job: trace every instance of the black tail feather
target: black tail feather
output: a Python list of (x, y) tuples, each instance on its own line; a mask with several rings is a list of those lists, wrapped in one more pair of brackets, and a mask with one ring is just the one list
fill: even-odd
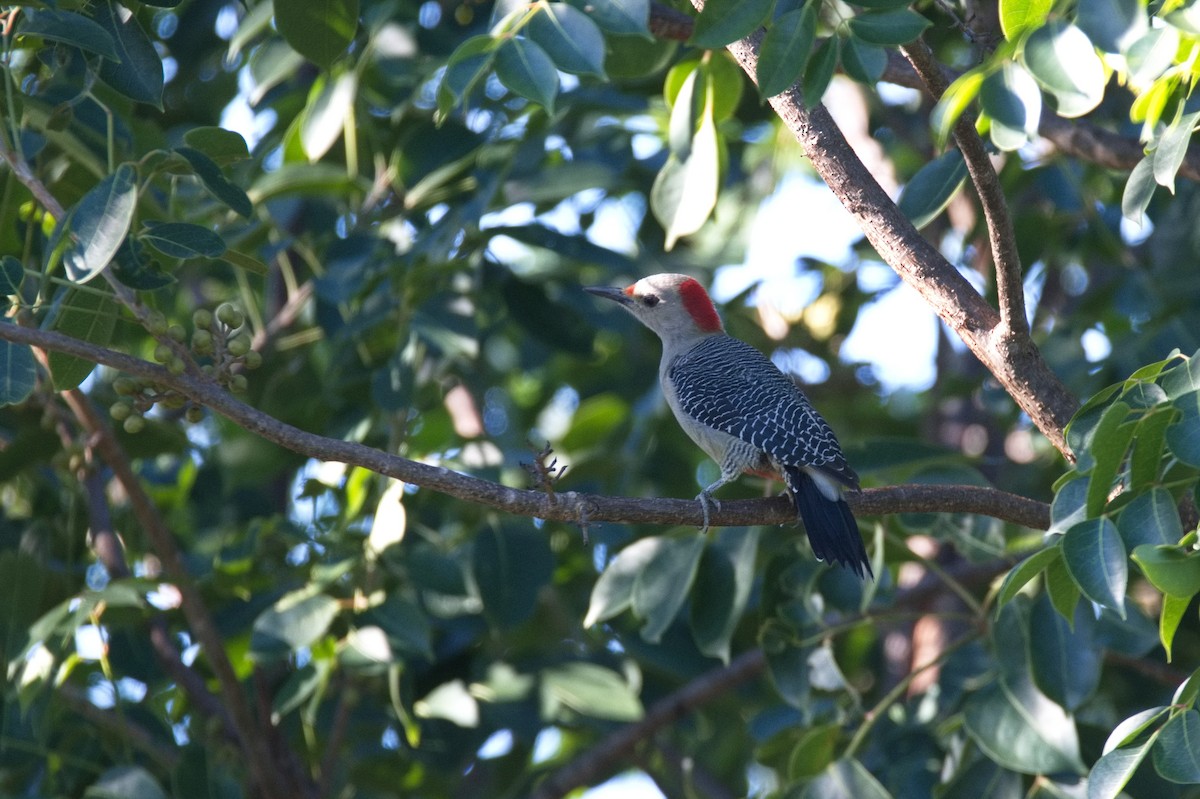
[(867, 575), (874, 579), (868, 556), (855, 519), (844, 500), (832, 501), (823, 495), (813, 479), (803, 469), (796, 467), (784, 467), (786, 483), (804, 527), (814, 555), (822, 561), (840, 564), (850, 569), (861, 578)]

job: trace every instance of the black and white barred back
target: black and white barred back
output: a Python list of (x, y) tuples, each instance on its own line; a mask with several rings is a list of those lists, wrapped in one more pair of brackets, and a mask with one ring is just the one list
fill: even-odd
[(706, 337), (671, 363), (667, 371), (682, 410), (700, 423), (733, 436), (764, 452), (780, 471), (804, 525), (815, 555), (822, 560), (844, 564), (860, 576), (871, 570), (857, 524), (844, 500), (827, 497), (804, 468), (812, 469), (851, 490), (858, 490), (858, 477), (847, 464), (832, 428), (815, 410), (796, 384), (754, 347), (724, 334)]

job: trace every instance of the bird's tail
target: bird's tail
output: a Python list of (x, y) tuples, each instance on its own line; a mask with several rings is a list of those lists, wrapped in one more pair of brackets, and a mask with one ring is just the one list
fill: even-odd
[(786, 485), (805, 528), (808, 539), (815, 556), (822, 561), (841, 564), (854, 572), (861, 578), (867, 575), (874, 578), (867, 553), (855, 519), (844, 499), (831, 500), (823, 494), (814, 480), (803, 468), (787, 466), (783, 469)]

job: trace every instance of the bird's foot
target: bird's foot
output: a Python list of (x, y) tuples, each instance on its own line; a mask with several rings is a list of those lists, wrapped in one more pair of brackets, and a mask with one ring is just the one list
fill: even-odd
[(701, 529), (701, 533), (707, 533), (710, 527), (710, 504), (719, 512), (722, 504), (706, 490), (697, 495), (695, 499), (701, 503), (703, 515), (703, 525)]

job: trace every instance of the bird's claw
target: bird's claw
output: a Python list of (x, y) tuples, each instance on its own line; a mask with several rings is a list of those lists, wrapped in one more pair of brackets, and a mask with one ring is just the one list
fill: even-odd
[(706, 491), (702, 491), (695, 499), (701, 503), (703, 515), (703, 525), (701, 529), (701, 533), (707, 533), (710, 527), (710, 503), (719, 513), (721, 506), (721, 502)]

